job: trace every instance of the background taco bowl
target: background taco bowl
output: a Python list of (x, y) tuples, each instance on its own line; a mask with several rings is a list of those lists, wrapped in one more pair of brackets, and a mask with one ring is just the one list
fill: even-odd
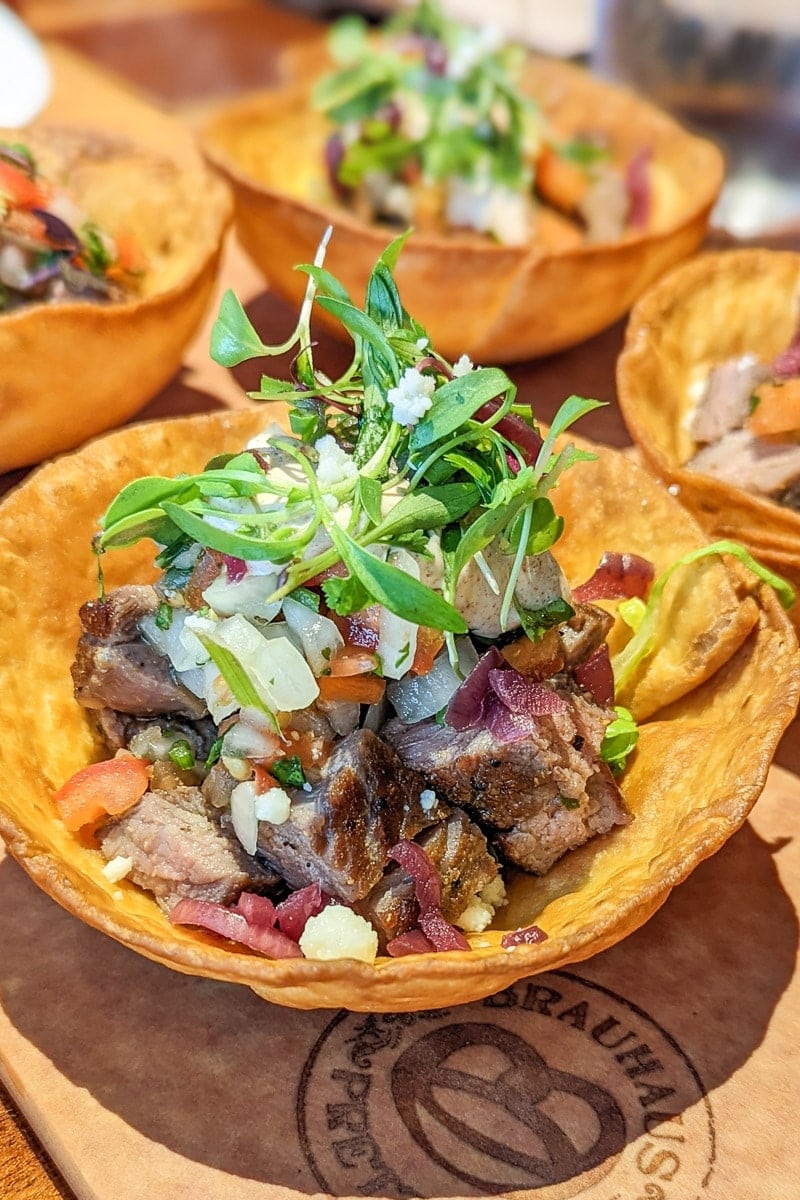
[[(69, 668), (78, 634), (78, 608), (96, 589), (95, 564), (88, 545), (99, 515), (122, 484), (139, 475), (195, 469), (216, 453), (235, 450), (268, 424), (273, 412), (249, 411), (129, 427), (39, 470), (0, 506), (0, 756), (4, 785), (0, 801), (0, 828), (11, 852), (40, 886), (71, 912), (139, 952), (177, 970), (245, 984), (270, 1000), (303, 1008), (344, 1006), (358, 1010), (411, 1010), (459, 1003), (495, 992), (519, 977), (585, 958), (617, 941), (646, 921), (682, 879), (741, 825), (763, 786), (773, 750), (796, 708), (799, 686), (796, 639), (772, 592), (747, 585), (718, 559), (708, 560), (691, 589), (701, 598), (682, 624), (681, 611), (669, 605), (669, 645), (644, 664), (629, 699), (643, 711), (650, 692), (670, 701), (642, 729), (639, 749), (622, 783), (634, 822), (568, 855), (542, 879), (517, 874), (510, 883), (510, 906), (501, 910), (496, 928), (472, 937), (472, 951), (379, 960), (375, 967), (349, 961), (268, 960), (189, 928), (171, 926), (150, 896), (125, 881), (112, 885), (102, 874), (100, 852), (65, 830), (52, 807), (52, 791), (84, 763), (104, 756), (102, 747), (73, 697)], [(597, 462), (580, 464), (565, 475), (554, 495), (557, 506), (573, 521), (556, 549), (572, 583), (583, 581), (606, 548), (642, 551), (646, 544), (659, 570), (703, 540), (702, 534), (655, 482), (614, 452), (599, 448)], [(105, 556), (106, 586), (153, 577), (152, 548), (147, 543)], [(729, 619), (710, 640), (707, 656), (691, 656), (701, 609), (712, 598)], [(547, 942), (507, 952), (500, 945), (502, 931), (535, 921), (549, 933)], [(686, 675), (678, 681), (672, 668), (685, 647)], [(615, 498), (600, 509), (603, 521), (593, 511), (607, 491)]]
[[(506, 362), (543, 355), (577, 343), (616, 320), (657, 276), (698, 248), (722, 182), (722, 157), (714, 145), (687, 133), (676, 122), (630, 92), (609, 85), (566, 63), (532, 57), (525, 75), (524, 90), (536, 97), (559, 135), (567, 139), (594, 129), (607, 138), (614, 158), (623, 162), (642, 148), (652, 149), (653, 215), (644, 231), (628, 231), (620, 242), (582, 245), (575, 229), (565, 240), (564, 221), (543, 207), (540, 233), (526, 247), (501, 245), (480, 234), (419, 232), (409, 239), (396, 278), (406, 306), (430, 333), (432, 344), (448, 358), (466, 352), (476, 361)], [(293, 270), (297, 262), (310, 261), (327, 224), (337, 225), (327, 265), (359, 302), (372, 266), (396, 229), (362, 220), (333, 198), (324, 180), (323, 149), (328, 130), (324, 117), (310, 109), (309, 88), (326, 65), (324, 41), (286, 55), (290, 79), (284, 86), (238, 101), (220, 110), (202, 132), (203, 151), (234, 188), (238, 237), (274, 289), (294, 304), (302, 294), (305, 278)], [(442, 283), (448, 287), (448, 303), (441, 303)]]
[(34, 125), (29, 130), (0, 132), (0, 138), (26, 143), (39, 163), (43, 176), (63, 183), (92, 221), (111, 235), (122, 232), (132, 237), (147, 264), (138, 290), (119, 302), (97, 303), (76, 299), (56, 304), (32, 303), (0, 315), (0, 471), (35, 463), (125, 421), (157, 393), (181, 365), (183, 353), (205, 314), (216, 280), (223, 236), (232, 215), (228, 189), (199, 161), (180, 168), (161, 155), (113, 135)]
[[(617, 369), (619, 404), (628, 430), (647, 464), (659, 477), (676, 488), (680, 499), (712, 537), (733, 537), (745, 543), (759, 559), (800, 587), (800, 513), (767, 499), (720, 480), (685, 468), (699, 447), (688, 431), (686, 419), (694, 404), (692, 388), (722, 362), (751, 353), (768, 363), (787, 347), (795, 333), (800, 312), (800, 254), (762, 249), (744, 249), (703, 256), (671, 272), (639, 300), (632, 312)], [(800, 608), (793, 608), (793, 619), (800, 623)]]

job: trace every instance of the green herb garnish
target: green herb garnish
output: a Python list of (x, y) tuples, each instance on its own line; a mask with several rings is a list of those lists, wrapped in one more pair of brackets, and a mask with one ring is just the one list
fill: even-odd
[(169, 750), (169, 758), (177, 767), (183, 770), (191, 770), (195, 765), (194, 755), (188, 741), (182, 739), (173, 743)]
[[(445, 631), (451, 659), (455, 654), (454, 635), (468, 628), (455, 603), (459, 577), (469, 562), (492, 543), (509, 558), (508, 580), (499, 601), (502, 628), (507, 628), (514, 606), (514, 592), (526, 557), (548, 551), (564, 527), (547, 495), (563, 471), (587, 454), (568, 445), (557, 450), (554, 439), (598, 403), (572, 396), (561, 408), (546, 439), (539, 438), (528, 407), (517, 403), (514, 385), (502, 369), (473, 367), (466, 358), (453, 366), (431, 349), (425, 330), (404, 309), (392, 274), (406, 237), (396, 238), (381, 255), (369, 279), (363, 309), (357, 308), (323, 264), (328, 232), (313, 263), (300, 268), (309, 277), (296, 329), (280, 346), (264, 344), (232, 292), (224, 297), (212, 334), (212, 356), (226, 365), (293, 352), (294, 382), (264, 376), (252, 399), (287, 402), (294, 435), (273, 436), (264, 450), (284, 465), (277, 473), (256, 450), (215, 459), (201, 472), (172, 479), (153, 477), (138, 480), (120, 491), (105, 515), (95, 546), (99, 553), (149, 537), (162, 544), (161, 565), (175, 564), (189, 547), (200, 546), (248, 561), (276, 563), (276, 587), (265, 602), (275, 603), (290, 595), (312, 608), (319, 608), (318, 594), (306, 585), (324, 575), (321, 587), (328, 608), (343, 617), (375, 603), (407, 621)], [(314, 364), (310, 323), (314, 301), (338, 318), (353, 341), (352, 362), (338, 379), (329, 380)], [(395, 547), (423, 556), (433, 535), (441, 540), (445, 580), (437, 591), (392, 563)], [(238, 702), (264, 707), (241, 664), (227, 649), (201, 638)], [(523, 615), (523, 624), (532, 637), (572, 612), (559, 603), (540, 613)], [(528, 426), (526, 442), (537, 449), (524, 451), (516, 444), (521, 420)], [(346, 571), (329, 575), (339, 563)], [(307, 552), (313, 540), (322, 548)]]
[(224, 738), (221, 736), (214, 740), (209, 749), (204, 765), (206, 770), (210, 770), (213, 765), (218, 762), (221, 756), (222, 747)]
[(155, 624), (161, 630), (166, 631), (171, 627), (173, 618), (173, 609), (166, 601), (162, 601), (158, 607), (155, 618)]
[(600, 755), (615, 774), (621, 773), (625, 767), (629, 756), (635, 748), (639, 737), (638, 727), (631, 713), (623, 707), (617, 706), (614, 710), (617, 717), (606, 728), (600, 749)]
[(269, 767), (269, 771), (281, 785), (296, 788), (302, 788), (307, 781), (299, 757), (293, 754), (293, 756), (277, 760)]

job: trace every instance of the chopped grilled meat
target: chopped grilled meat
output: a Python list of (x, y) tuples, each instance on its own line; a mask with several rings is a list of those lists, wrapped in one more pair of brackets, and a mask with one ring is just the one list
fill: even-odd
[(707, 381), (704, 393), (692, 414), (689, 429), (692, 437), (698, 442), (714, 443), (728, 433), (743, 426), (749, 414), (751, 397), (758, 386), (772, 377), (772, 369), (766, 364), (758, 361), (754, 355), (747, 354), (727, 361), (714, 368)]
[[(415, 839), (432, 861), (442, 882), (441, 910), (446, 920), (453, 922), (462, 914), (474, 896), (497, 876), (498, 869), (496, 861), (489, 852), (484, 834), (461, 810), (455, 810), (448, 818), (425, 830)], [(418, 919), (413, 882), (402, 868), (396, 865), (390, 867), (365, 899), (356, 904), (357, 911), (371, 922), (378, 932), (382, 948), (393, 938), (413, 927)]]
[(184, 595), (187, 607), (193, 610), (201, 608), (205, 603), (202, 592), (211, 585), (221, 572), (224, 559), (220, 553), (212, 550), (203, 549), (192, 571), (186, 587)]
[(105, 824), (98, 832), (100, 847), (107, 860), (120, 856), (134, 860), (129, 878), (139, 886), (152, 892), (161, 907), (169, 911), (180, 898), (187, 897), (225, 904), (234, 903), (243, 889), (263, 891), (273, 887), (279, 880), (245, 852), (237, 839), (216, 821), (200, 790), (194, 787), (176, 787), (165, 791), (148, 791), (136, 806), (120, 817)]
[[(500, 742), (487, 728), (472, 728), (461, 732), (427, 721), (408, 727), (395, 720), (386, 725), (384, 735), (407, 766), (421, 773), (432, 788), (451, 804), (467, 809), (499, 834), (505, 855), (514, 863), (534, 873), (543, 873), (564, 853), (627, 819), (620, 793), (598, 755), (603, 732), (612, 714), (566, 686), (559, 686), (559, 693), (569, 706), (564, 712), (539, 717), (536, 732), (511, 743)], [(616, 805), (609, 804), (605, 790), (600, 804), (597, 777), (614, 790)]]
[(575, 608), (575, 615), (557, 629), (563, 650), (565, 667), (573, 667), (589, 658), (604, 642), (614, 622), (614, 618), (604, 610), (592, 604), (577, 604)]
[(167, 659), (142, 640), (138, 622), (145, 615), (154, 611), (158, 602), (153, 587), (131, 586), (114, 590), (105, 599), (85, 603), (79, 612), (84, 632), (79, 640), (72, 672), (76, 699), (86, 708), (115, 710), (122, 713), (144, 716), (156, 716), (167, 713), (197, 720), (207, 714), (206, 705), (174, 679)]
[(222, 762), (217, 762), (211, 769), (201, 788), (204, 797), (214, 809), (223, 810), (229, 807), (231, 795), (238, 782), (229, 772)]
[(448, 809), (437, 801), (428, 811), (422, 807), (420, 796), (426, 785), (418, 774), (404, 766), (393, 749), (369, 730), (358, 730), (341, 741), (323, 768), (320, 782), (309, 793), (295, 792), (290, 818), (279, 825), (264, 821), (259, 824), (258, 852), (294, 889), (318, 881), (326, 892), (349, 903), (364, 898), (380, 879), (388, 862), (388, 850), (401, 839), (411, 838), (446, 815)]
[(102, 599), (88, 601), (81, 608), (79, 613), (83, 632), (87, 636), (110, 645), (129, 643), (140, 636), (139, 623), (143, 616), (155, 612), (158, 606), (158, 597), (154, 587), (147, 585), (130, 585), (115, 589)]
[(538, 642), (533, 642), (524, 634), (502, 647), (501, 653), (514, 668), (529, 677), (538, 680), (546, 680), (569, 667), (575, 666), (589, 657), (601, 645), (613, 623), (613, 618), (603, 610), (591, 604), (578, 604), (572, 617), (562, 624), (547, 631)]
[(597, 773), (590, 777), (586, 784), (586, 799), (573, 806), (569, 798), (558, 796), (549, 800), (536, 812), (507, 831), (498, 834), (498, 844), (507, 858), (535, 873), (545, 873), (566, 850), (576, 848), (597, 835), (605, 833), (615, 826), (627, 824), (629, 820), (619, 789), (605, 764), (599, 762)]
[(800, 478), (800, 446), (795, 442), (780, 442), (769, 439), (755, 437), (747, 430), (737, 430), (727, 434), (717, 442), (703, 448), (686, 465), (689, 470), (707, 474), (750, 492), (769, 497), (778, 496), (794, 485)]
[(105, 645), (82, 636), (79, 642), (72, 671), (76, 700), (86, 708), (111, 708), (120, 712), (144, 716), (155, 716), (166, 713), (174, 713), (191, 719), (203, 717), (207, 711), (205, 703), (173, 679), (168, 660), (143, 641), (135, 641), (125, 644)]

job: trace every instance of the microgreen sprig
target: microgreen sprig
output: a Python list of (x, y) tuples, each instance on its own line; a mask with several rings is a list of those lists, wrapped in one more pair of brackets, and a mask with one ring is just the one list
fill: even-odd
[[(585, 454), (570, 445), (556, 452), (555, 439), (598, 402), (571, 397), (556, 416), (551, 433), (542, 438), (506, 373), (497, 367), (475, 368), (466, 359), (453, 366), (431, 349), (425, 330), (403, 308), (393, 274), (406, 234), (389, 243), (369, 277), (363, 309), (356, 306), (339, 281), (324, 267), (328, 230), (312, 263), (300, 267), (309, 277), (297, 325), (291, 336), (277, 346), (264, 343), (233, 293), (225, 295), (212, 334), (212, 356), (224, 366), (295, 351), (293, 383), (263, 375), (255, 400), (288, 402), (292, 435), (265, 437), (265, 447), (215, 459), (201, 472), (172, 479), (152, 477), (129, 484), (110, 505), (95, 544), (99, 553), (149, 537), (161, 544), (168, 560), (192, 543), (244, 561), (271, 562), (283, 568), (269, 601), (276, 602), (342, 563), (348, 575), (324, 580), (322, 587), (328, 607), (343, 616), (376, 602), (405, 619), (444, 630), (449, 642), (466, 628), (455, 602), (459, 578), (466, 565), (494, 542), (512, 558), (500, 605), (502, 627), (510, 621), (516, 584), (527, 555), (545, 552), (560, 536), (562, 525), (546, 495), (562, 471)], [(332, 382), (315, 364), (310, 320), (314, 303), (338, 318), (353, 341), (353, 357), (343, 374)], [(393, 546), (425, 554), (430, 534), (440, 534), (446, 579), (441, 591), (433, 590), (386, 561)], [(402, 387), (419, 391), (427, 409), (417, 420), (398, 421), (395, 395)], [(337, 454), (347, 451), (350, 465), (339, 477), (317, 474), (329, 434)], [(527, 450), (513, 440), (523, 430)]]

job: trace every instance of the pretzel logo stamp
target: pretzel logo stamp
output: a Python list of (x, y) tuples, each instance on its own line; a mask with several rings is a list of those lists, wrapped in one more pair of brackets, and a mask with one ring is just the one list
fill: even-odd
[(298, 1094), (297, 1119), (302, 1149), (321, 1191), (336, 1195), (390, 1196), (509, 1195), (534, 1192), (542, 1200), (701, 1200), (712, 1175), (715, 1152), (714, 1117), (698, 1073), (679, 1044), (642, 1009), (600, 985), (565, 971), (525, 980), (489, 999), (463, 1008), (408, 1014), (338, 1014), (322, 1033), (305, 1064)]

